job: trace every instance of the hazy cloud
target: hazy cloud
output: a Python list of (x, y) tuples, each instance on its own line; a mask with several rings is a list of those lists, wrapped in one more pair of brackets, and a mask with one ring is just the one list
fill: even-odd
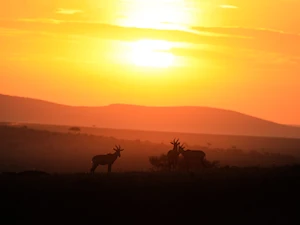
[(64, 21), (55, 19), (47, 18), (20, 18), (22, 19), (18, 19), (17, 21), (30, 22), (36, 22), (47, 23), (51, 23), (58, 24)]
[(75, 9), (70, 9), (58, 8), (55, 12), (58, 14), (65, 14), (70, 15), (78, 13), (82, 13), (84, 11)]
[(192, 27), (193, 32), (174, 30), (166, 30), (148, 29), (129, 27), (125, 27), (108, 24), (75, 21), (71, 22), (66, 22), (62, 20), (42, 19), (22, 19), (18, 20), (0, 21), (0, 27), (7, 29), (17, 29), (30, 31), (45, 32), (60, 34), (92, 36), (102, 39), (106, 39), (130, 41), (142, 39), (154, 39), (178, 42), (186, 42), (194, 44), (207, 44), (221, 46), (227, 46), (236, 49), (243, 48), (248, 49), (252, 49), (295, 55), (300, 55), (300, 35), (273, 30), (265, 29), (257, 29), (238, 27)]
[(71, 21), (40, 18), (31, 19), (25, 18), (17, 20), (0, 20), (0, 35), (5, 36), (13, 36), (26, 37), (28, 40), (34, 37), (40, 37), (44, 36), (48, 38), (58, 36), (61, 41), (68, 41), (68, 37), (93, 37), (99, 39), (130, 41), (145, 39), (167, 40), (168, 41), (190, 43), (190, 44), (216, 46), (217, 51), (210, 47), (208, 50), (193, 48), (174, 48), (170, 50), (175, 55), (195, 57), (204, 57), (226, 62), (255, 63), (288, 64), (292, 65), (299, 63), (300, 49), (300, 35), (271, 29), (257, 29), (241, 27), (191, 27), (191, 31), (146, 29), (142, 28), (126, 27), (94, 22)]
[(234, 5), (219, 5), (219, 7), (227, 9), (237, 9), (238, 7)]

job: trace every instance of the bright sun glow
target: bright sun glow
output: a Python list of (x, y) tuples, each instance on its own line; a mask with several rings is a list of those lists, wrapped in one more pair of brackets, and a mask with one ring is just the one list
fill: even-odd
[(171, 43), (166, 41), (156, 40), (142, 40), (131, 43), (131, 51), (129, 54), (129, 60), (134, 64), (137, 66), (151, 67), (164, 68), (172, 66), (174, 64), (174, 60), (175, 56), (171, 53), (166, 51), (171, 50)]
[[(184, 0), (132, 0), (128, 1), (123, 1), (123, 3), (120, 7), (120, 11), (118, 13), (122, 16), (115, 20), (116, 24), (127, 27), (135, 27), (157, 29), (166, 29), (187, 30), (189, 26), (188, 25), (194, 20), (195, 14), (192, 7)], [(126, 44), (128, 48), (128, 52), (126, 51), (125, 56), (126, 60), (120, 60), (121, 62), (125, 61), (130, 64), (140, 67), (165, 68), (177, 66), (180, 66), (180, 58), (169, 51), (175, 46), (175, 43), (159, 40), (151, 40), (147, 39), (132, 42), (128, 45)]]
[(179, 29), (186, 28), (189, 23), (193, 20), (194, 15), (192, 11), (187, 7), (185, 0), (131, 0), (132, 4), (124, 4), (122, 8), (123, 10), (121, 13), (125, 16), (117, 20), (117, 23), (123, 26), (130, 26), (146, 28), (165, 29)]

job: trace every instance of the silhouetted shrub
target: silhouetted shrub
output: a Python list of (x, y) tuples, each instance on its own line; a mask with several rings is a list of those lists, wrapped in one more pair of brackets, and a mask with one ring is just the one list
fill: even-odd
[(69, 130), (70, 132), (79, 133), (80, 133), (81, 130), (80, 127), (70, 127)]
[(207, 159), (204, 159), (204, 164), (206, 168), (220, 168), (220, 162), (216, 160), (212, 161), (208, 161)]
[(150, 164), (153, 166), (153, 170), (157, 171), (161, 171), (169, 169), (168, 168), (168, 159), (166, 155), (164, 154), (163, 154), (159, 156), (150, 156), (149, 159)]
[[(168, 170), (168, 160), (166, 155), (164, 154), (163, 154), (159, 156), (151, 156), (149, 157), (149, 161), (153, 168), (151, 168), (155, 171), (164, 171)], [(183, 157), (179, 157), (177, 165), (177, 171), (186, 171), (187, 167), (186, 161), (185, 161)], [(220, 166), (220, 162), (215, 160), (216, 161), (209, 161), (206, 159), (205, 158), (204, 163), (205, 168), (219, 168)], [(200, 161), (198, 166), (196, 166), (198, 169), (202, 169), (203, 167), (201, 162)], [(195, 165), (193, 165), (194, 167), (195, 168)]]

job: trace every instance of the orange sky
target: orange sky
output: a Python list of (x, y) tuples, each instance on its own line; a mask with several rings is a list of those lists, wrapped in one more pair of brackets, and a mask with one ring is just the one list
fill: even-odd
[(0, 93), (37, 98), (70, 105), (105, 105), (115, 103), (123, 103), (145, 105), (192, 105), (209, 106), (234, 110), (282, 123), (300, 124), (300, 106), (297, 98), (300, 94), (300, 35), (300, 13), (300, 1), (294, 0), (259, 1), (241, 0), (127, 0), (61, 0), (57, 1), (43, 0), (10, 0), (1, 2), (0, 15)]

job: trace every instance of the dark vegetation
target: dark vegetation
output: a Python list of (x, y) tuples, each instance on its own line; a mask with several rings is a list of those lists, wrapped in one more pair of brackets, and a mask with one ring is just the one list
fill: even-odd
[[(127, 140), (111, 137), (88, 134), (81, 128), (81, 133), (72, 133), (66, 128), (64, 133), (33, 129), (28, 125), (19, 127), (7, 126), (0, 126), (0, 170), (4, 173), (0, 174), (1, 224), (73, 224), (160, 224), (164, 225), (175, 224), (244, 224), (299, 224), (298, 212), (300, 176), (299, 155), (297, 151), (286, 153), (285, 148), (265, 151), (260, 149), (242, 150), (233, 143), (228, 147), (216, 148), (212, 139), (204, 146), (185, 143), (191, 149), (203, 149), (207, 154), (206, 162), (207, 168), (196, 172), (187, 173), (183, 170), (168, 172), (165, 165), (165, 154), (173, 147), (169, 144), (138, 140)], [(113, 166), (111, 175), (106, 173), (107, 167), (99, 167), (96, 172), (104, 173), (89, 174), (92, 156), (112, 152), (115, 144), (120, 144), (125, 150)], [(179, 167), (184, 165), (181, 157)], [(298, 141), (290, 139), (292, 144)]]
[(0, 175), (1, 213), (1, 224), (72, 224), (187, 224), (242, 224), (246, 225), (261, 224), (300, 224), (298, 213), (299, 209), (300, 166), (285, 166), (284, 167), (264, 168), (253, 167), (243, 168), (231, 168), (211, 169), (194, 174), (178, 173), (162, 173), (140, 172), (86, 174), (55, 174), (42, 176), (24, 175)]
[(76, 133), (74, 134), (79, 134), (81, 130), (80, 127), (70, 127), (69, 130), (69, 132)]

